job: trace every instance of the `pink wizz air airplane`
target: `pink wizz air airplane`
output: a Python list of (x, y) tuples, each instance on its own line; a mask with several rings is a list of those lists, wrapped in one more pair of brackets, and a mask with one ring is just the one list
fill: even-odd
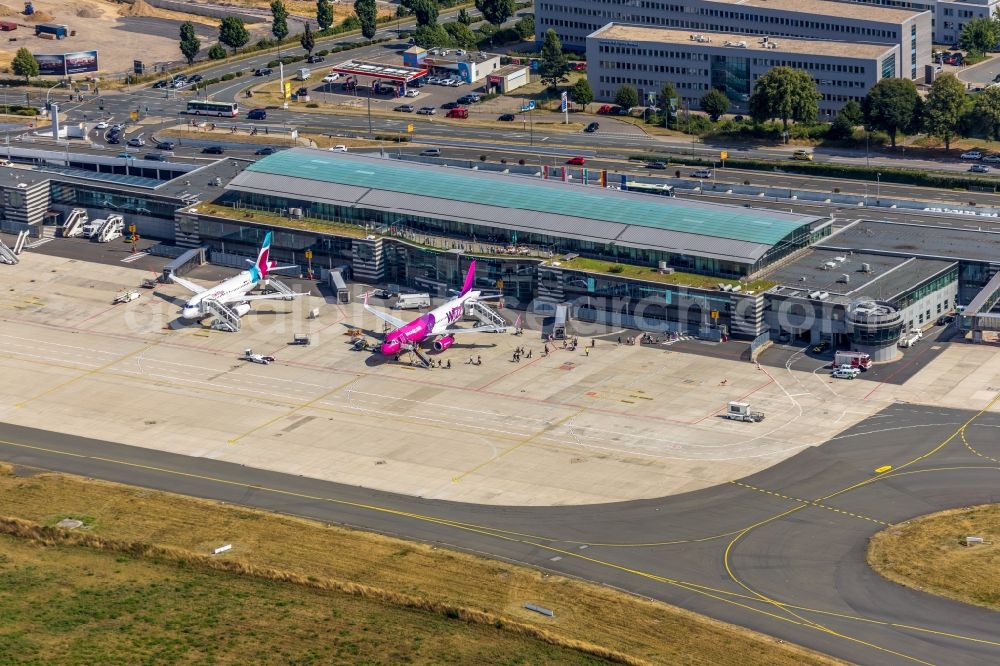
[(482, 292), (472, 290), (475, 271), (475, 260), (468, 269), (461, 293), (455, 298), (410, 322), (406, 322), (391, 315), (375, 309), (368, 305), (368, 296), (365, 294), (364, 309), (393, 326), (394, 330), (387, 333), (380, 348), (381, 354), (394, 355), (402, 351), (408, 351), (429, 340), (433, 340), (432, 346), (434, 351), (441, 352), (449, 348), (455, 341), (455, 334), (498, 332), (507, 331), (507, 326), (481, 326), (470, 328), (450, 328), (450, 326), (461, 319), (467, 302), (477, 300)]

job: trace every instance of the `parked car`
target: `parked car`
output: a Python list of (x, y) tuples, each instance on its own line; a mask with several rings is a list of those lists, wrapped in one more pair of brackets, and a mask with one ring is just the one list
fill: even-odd
[(612, 114), (613, 105), (605, 104), (598, 109), (597, 114)]
[(990, 167), (982, 164), (973, 164), (968, 170), (969, 172), (978, 173), (990, 173)]
[(211, 154), (220, 155), (224, 153), (224, 147), (215, 145), (217, 146), (208, 146), (202, 149), (202, 154)]
[(266, 110), (262, 108), (257, 108), (249, 111), (246, 117), (250, 120), (265, 120), (267, 116)]
[(418, 96), (419, 96), (420, 92), (417, 90), (413, 90), (411, 89), (406, 91), (405, 96), (410, 98), (414, 98)]
[(410, 113), (414, 112), (415, 108), (412, 104), (402, 104), (394, 107), (393, 111), (398, 112)]
[(441, 157), (441, 150), (438, 148), (427, 148), (420, 153), (420, 157), (421, 156)]
[(308, 57), (306, 61), (310, 64), (313, 64), (325, 61), (325, 57), (321, 55), (313, 54)]
[(961, 159), (970, 160), (978, 160), (982, 159), (983, 155), (981, 151), (976, 150), (972, 150), (961, 154)]
[(161, 154), (157, 153), (148, 153), (143, 156), (144, 160), (148, 161), (152, 161), (165, 162), (167, 161), (165, 156)]
[(276, 150), (272, 147), (263, 147), (255, 151), (255, 155), (259, 155), (263, 156), (275, 154)]
[(421, 107), (417, 112), (418, 115), (436, 115), (436, 107)]
[(647, 168), (651, 169), (655, 169), (662, 170), (667, 168), (667, 164), (662, 161), (655, 161), (646, 164)]
[(440, 84), (440, 83), (442, 79), (436, 76), (432, 76), (427, 78), (427, 83), (430, 84), (435, 85)]
[(508, 122), (516, 120), (516, 116), (511, 113), (504, 113), (499, 116), (497, 120)]
[(171, 141), (159, 141), (155, 146), (156, 149), (161, 150), (172, 151), (175, 147), (175, 143)]
[(600, 127), (598, 122), (590, 122), (586, 127), (584, 131), (587, 133), (593, 133), (599, 130), (599, 126)]
[(462, 106), (457, 102), (447, 102), (440, 105), (440, 109), (450, 110)]
[(805, 150), (797, 150), (792, 154), (792, 159), (796, 160), (805, 161), (812, 161), (814, 158), (812, 152)]
[(987, 155), (982, 158), (982, 161), (990, 163), (1000, 163), (1000, 154), (990, 154), (992, 155)]
[(942, 315), (937, 319), (936, 324), (940, 326), (947, 325), (955, 321), (955, 315)]
[(273, 69), (269, 68), (260, 68), (255, 70), (254, 76), (268, 76), (273, 73)]
[(572, 165), (578, 165), (580, 166), (585, 165), (586, 161), (584, 157), (580, 156), (574, 156), (567, 160), (565, 164)]
[(425, 86), (427, 82), (425, 77), (421, 77), (423, 78), (416, 79), (408, 83), (408, 87), (413, 88), (420, 88)]
[(323, 77), (322, 82), (325, 83), (331, 83), (335, 82), (340, 79), (341, 74), (334, 72), (332, 72)]
[(699, 169), (691, 173), (691, 177), (698, 178), (712, 178), (714, 174), (713, 170), (709, 168), (702, 168), (704, 169)]
[(463, 104), (471, 104), (480, 102), (481, 98), (478, 94), (473, 93), (469, 93), (459, 98), (458, 101)]
[(342, 144), (338, 144), (328, 149), (328, 151), (333, 152), (348, 152), (348, 148)]

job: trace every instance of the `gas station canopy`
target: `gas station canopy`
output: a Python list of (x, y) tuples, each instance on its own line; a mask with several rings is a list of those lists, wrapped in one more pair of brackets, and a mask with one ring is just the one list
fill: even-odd
[(408, 83), (422, 76), (429, 74), (429, 70), (425, 68), (415, 68), (377, 63), (351, 60), (332, 67), (329, 71), (356, 76), (365, 76)]

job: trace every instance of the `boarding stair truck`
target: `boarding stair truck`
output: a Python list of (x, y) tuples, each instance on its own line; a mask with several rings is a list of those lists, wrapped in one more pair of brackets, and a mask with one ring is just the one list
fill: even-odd
[(555, 306), (555, 316), (551, 332), (553, 339), (566, 339), (567, 335), (567, 324), (570, 312), (570, 303), (560, 303)]
[(466, 312), (486, 326), (494, 328), (492, 332), (504, 332), (509, 329), (509, 325), (503, 316), (495, 310), (479, 300), (471, 300), (466, 302)]
[(870, 355), (864, 352), (850, 351), (836, 351), (833, 367), (838, 368), (846, 365), (862, 371), (867, 371), (872, 365), (872, 361)]
[(95, 234), (92, 239), (100, 243), (107, 243), (122, 237), (124, 229), (124, 219), (122, 215), (114, 214), (108, 217)]
[(68, 216), (60, 230), (60, 235), (65, 238), (80, 236), (84, 233), (84, 228), (90, 220), (86, 209), (82, 208), (74, 208)]
[(12, 265), (19, 263), (19, 257), (0, 239), (0, 263)]
[(431, 305), (430, 295), (427, 293), (417, 293), (415, 294), (400, 294), (392, 307), (395, 309), (418, 309), (429, 308)]
[(759, 422), (764, 420), (764, 416), (763, 412), (751, 411), (749, 403), (745, 402), (731, 401), (728, 405), (727, 411), (725, 415), (726, 419), (748, 422)]

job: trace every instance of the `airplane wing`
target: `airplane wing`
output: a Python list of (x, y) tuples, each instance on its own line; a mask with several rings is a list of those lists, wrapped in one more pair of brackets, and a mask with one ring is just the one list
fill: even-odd
[(298, 292), (290, 294), (276, 293), (251, 295), (241, 295), (235, 294), (222, 300), (223, 304), (236, 303), (240, 303), (257, 300), (286, 300), (290, 298), (294, 298), (309, 295), (306, 293), (301, 293)]
[(171, 275), (170, 278), (172, 282), (179, 284), (195, 294), (204, 292), (206, 289), (194, 283), (175, 275)]
[(385, 321), (394, 327), (399, 328), (405, 325), (407, 322), (382, 311), (375, 309), (368, 305), (368, 295), (365, 293), (364, 304), (364, 309), (373, 314), (377, 317)]
[(480, 327), (466, 328), (457, 328), (447, 329), (440, 333), (442, 335), (451, 335), (473, 333), (499, 333), (507, 331), (511, 326), (478, 326)]

